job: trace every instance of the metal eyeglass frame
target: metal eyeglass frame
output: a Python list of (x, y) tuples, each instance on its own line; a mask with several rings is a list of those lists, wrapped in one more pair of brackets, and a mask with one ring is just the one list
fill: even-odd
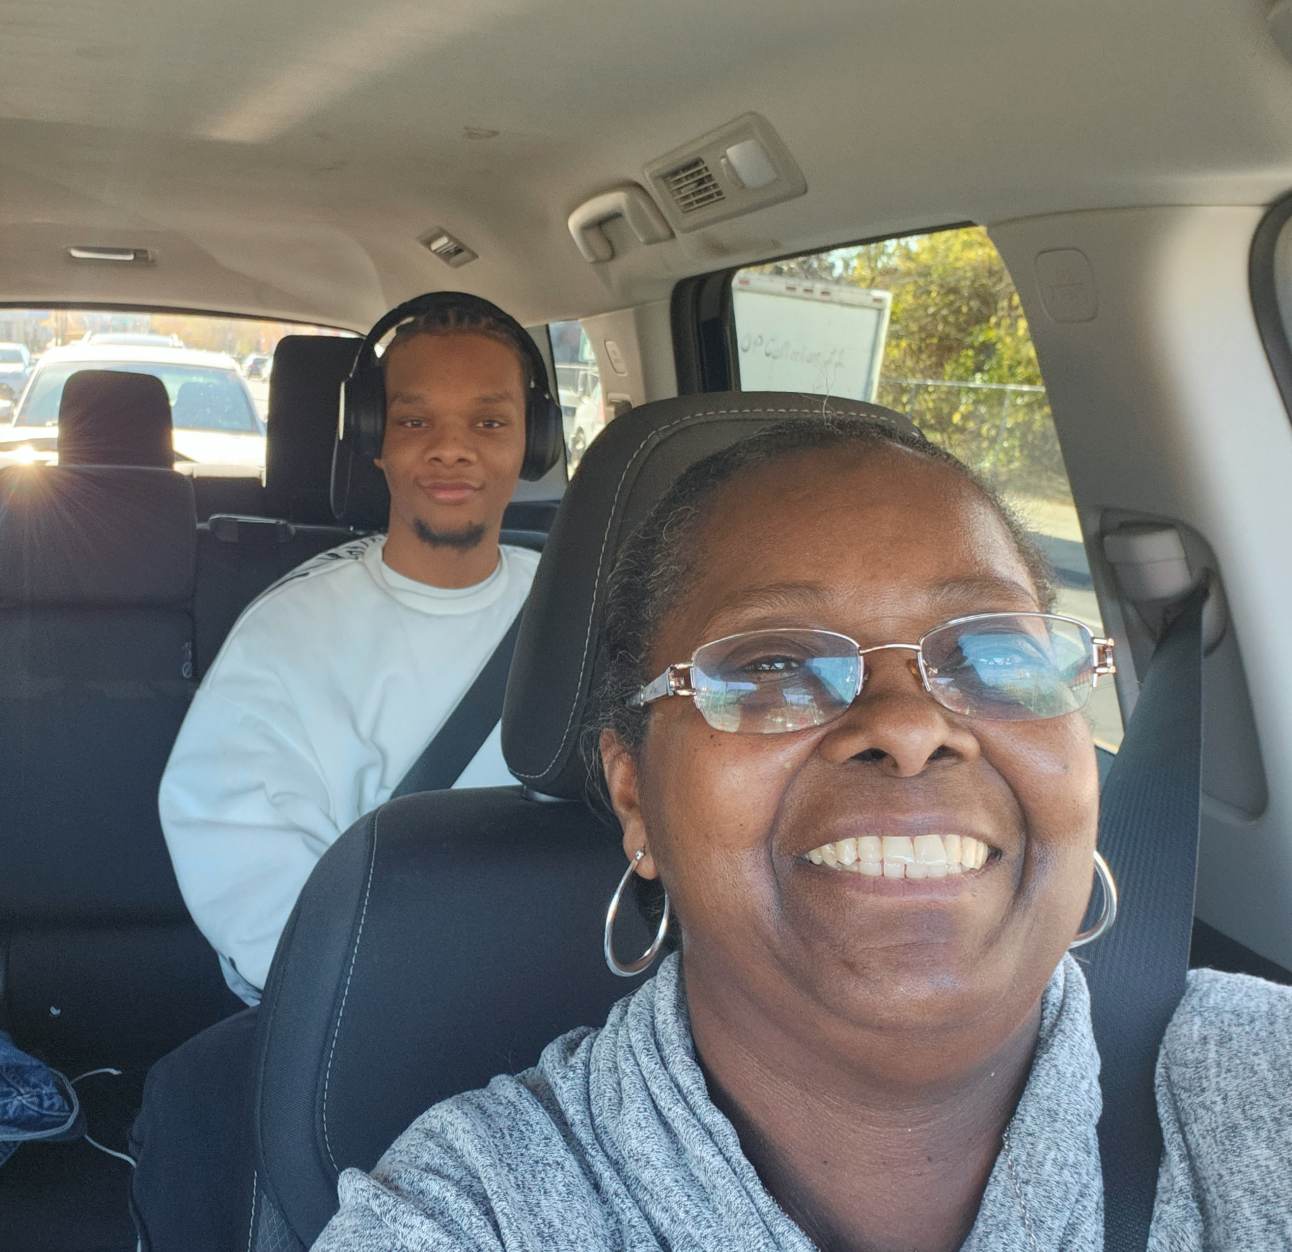
[[(919, 676), (926, 692), (940, 704), (932, 688), (923, 653), (923, 643), (931, 634), (949, 627), (991, 618), (1014, 617), (1040, 618), (1068, 623), (1089, 632), (1089, 627), (1077, 619), (1063, 615), (1032, 612), (994, 612), (976, 614), (950, 619), (931, 628), (915, 643), (887, 643), (863, 648), (850, 636), (818, 628), (788, 628), (741, 632), (710, 641), (696, 649), (689, 661), (671, 665), (655, 679), (640, 688), (629, 700), (630, 707), (642, 707), (658, 700), (676, 696), (694, 696), (693, 669), (698, 652), (714, 643), (760, 633), (781, 633), (785, 629), (805, 629), (846, 639), (856, 647), (860, 658), (879, 650), (914, 650)], [(1100, 677), (1117, 673), (1114, 657), (1115, 641), (1109, 637), (1096, 637), (1090, 631), (1093, 666), (1091, 688), (1096, 688)], [(863, 659), (859, 674), (858, 688), (852, 699), (836, 716), (842, 716), (864, 689), (866, 669)]]

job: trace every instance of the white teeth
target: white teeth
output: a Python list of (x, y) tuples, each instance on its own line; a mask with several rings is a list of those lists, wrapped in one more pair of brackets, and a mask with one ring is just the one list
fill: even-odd
[(924, 834), (917, 836), (860, 836), (822, 845), (807, 852), (804, 857), (813, 864), (864, 875), (914, 879), (939, 878), (979, 869), (986, 863), (990, 849), (981, 841), (967, 836)]
[(913, 840), (908, 836), (884, 836), (882, 841), (884, 864), (884, 876), (888, 878), (900, 878), (911, 876), (909, 872), (914, 863)]

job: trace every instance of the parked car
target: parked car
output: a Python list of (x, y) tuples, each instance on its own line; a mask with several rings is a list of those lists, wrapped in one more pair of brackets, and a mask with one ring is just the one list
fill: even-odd
[[(234, 359), (224, 354), (163, 346), (117, 345), (83, 341), (50, 350), (40, 359), (16, 405), (10, 425), (0, 428), (0, 464), (52, 462), (57, 459), (58, 414), (64, 385), (71, 375), (82, 370), (105, 369), (151, 374), (164, 382), (172, 408), (176, 461), (222, 466), (230, 476), (258, 476), (264, 467), (265, 430), (252, 397)], [(192, 384), (214, 384), (198, 390)]]
[(256, 379), (267, 380), (272, 369), (272, 355), (263, 353), (252, 353), (243, 358), (241, 366), (244, 377), (248, 379)]
[(31, 372), (32, 358), (29, 350), (23, 343), (0, 343), (0, 403), (11, 404), (17, 397)]

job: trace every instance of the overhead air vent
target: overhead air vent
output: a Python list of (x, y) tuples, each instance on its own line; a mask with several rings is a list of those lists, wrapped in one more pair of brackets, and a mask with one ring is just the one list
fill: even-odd
[(702, 158), (695, 158), (663, 176), (663, 180), (674, 202), (682, 214), (690, 214), (708, 205), (724, 200), (725, 193)]
[(671, 226), (678, 232), (690, 232), (806, 193), (807, 183), (782, 140), (760, 114), (748, 113), (653, 162), (644, 169), (647, 179), (652, 183)]
[(477, 254), (468, 248), (452, 235), (437, 228), (420, 237), (419, 242), (448, 265), (453, 268), (458, 268), (477, 258)]

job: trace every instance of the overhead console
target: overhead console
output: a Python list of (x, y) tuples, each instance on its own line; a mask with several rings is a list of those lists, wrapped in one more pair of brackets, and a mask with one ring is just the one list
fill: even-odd
[(808, 183), (783, 142), (765, 118), (751, 111), (656, 160), (644, 169), (673, 231), (686, 233), (806, 194)]
[(764, 117), (751, 111), (650, 163), (643, 169), (655, 197), (635, 182), (624, 183), (589, 199), (569, 214), (568, 228), (583, 257), (590, 263), (606, 262), (615, 256), (614, 245), (603, 228), (606, 222), (621, 217), (641, 244), (650, 245), (802, 195), (808, 190), (805, 178), (780, 138)]

